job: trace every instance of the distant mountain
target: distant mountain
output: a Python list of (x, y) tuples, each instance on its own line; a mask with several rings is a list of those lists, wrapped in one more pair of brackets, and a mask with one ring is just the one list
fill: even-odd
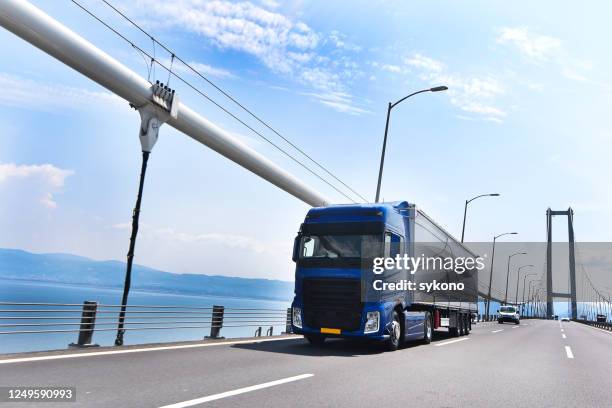
[[(79, 284), (91, 286), (123, 288), (126, 264), (118, 261), (97, 261), (84, 257), (68, 254), (36, 254), (21, 250), (0, 248), (0, 278), (43, 281), (61, 283)], [(293, 294), (293, 283), (279, 280), (258, 279), (196, 274), (180, 274), (161, 271), (135, 264), (132, 270), (132, 288), (135, 289), (195, 295), (208, 295), (277, 300), (290, 300)]]

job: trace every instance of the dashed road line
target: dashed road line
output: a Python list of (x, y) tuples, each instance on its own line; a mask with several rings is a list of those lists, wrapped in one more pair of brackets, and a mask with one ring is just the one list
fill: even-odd
[(564, 334), (562, 334), (562, 338), (565, 339), (566, 339), (566, 335)]
[(566, 352), (567, 358), (572, 359), (574, 358), (574, 356), (570, 347), (569, 346), (565, 346), (565, 350)]
[(457, 339), (439, 343), (434, 344), (434, 346), (443, 346), (467, 340), (469, 340), (469, 337), (465, 337), (463, 338)]
[(269, 382), (247, 387), (237, 389), (190, 400), (164, 406), (159, 408), (182, 408), (189, 407), (207, 402), (229, 397), (266, 388), (300, 380), (312, 377), (315, 375), (313, 374), (303, 374), (301, 375), (295, 376)]
[(497, 333), (502, 331), (505, 329), (500, 329), (492, 331), (492, 333)]

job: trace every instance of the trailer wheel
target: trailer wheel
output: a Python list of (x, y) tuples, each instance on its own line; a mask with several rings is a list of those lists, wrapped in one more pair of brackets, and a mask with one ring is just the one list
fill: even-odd
[(465, 334), (465, 315), (461, 313), (459, 313), (458, 317), (459, 335), (460, 336), (464, 336)]
[(396, 310), (393, 313), (393, 320), (391, 326), (390, 333), (390, 337), (386, 343), (386, 347), (388, 351), (394, 351), (398, 349), (402, 337), (402, 333), (399, 315)]
[(433, 327), (431, 319), (431, 315), (429, 312), (425, 312), (424, 325), (424, 333), (423, 344), (430, 344), (432, 340), (433, 332)]
[(471, 328), (471, 316), (470, 314), (466, 314), (466, 333), (464, 334), (468, 335), (470, 334)]
[(449, 327), (449, 335), (452, 337), (458, 337), (460, 334), (460, 317), (457, 313), (456, 320), (456, 326), (454, 327)]
[(304, 336), (308, 342), (312, 345), (316, 346), (320, 346), (324, 344), (325, 340), (325, 337), (318, 335), (304, 335)]

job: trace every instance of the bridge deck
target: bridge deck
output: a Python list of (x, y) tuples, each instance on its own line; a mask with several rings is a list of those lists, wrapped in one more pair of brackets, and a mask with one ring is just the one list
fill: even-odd
[[(470, 336), (451, 339), (441, 333), (430, 346), (414, 345), (392, 353), (383, 352), (377, 347), (343, 341), (332, 341), (322, 348), (312, 348), (300, 338), (292, 337), (221, 342), (215, 345), (208, 343), (189, 343), (122, 349), (75, 351), (6, 356), (0, 360), (0, 385), (77, 386), (77, 402), (65, 406), (106, 407), (110, 406), (155, 407), (181, 403), (175, 406), (192, 406), (199, 401), (201, 406), (230, 407), (291, 406), (302, 407), (325, 406), (394, 406), (413, 402), (420, 406), (516, 407), (521, 406), (612, 406), (612, 378), (609, 373), (612, 356), (612, 334), (573, 322), (529, 320), (520, 325), (489, 323), (476, 324)], [(28, 406), (19, 402), (18, 407)]]

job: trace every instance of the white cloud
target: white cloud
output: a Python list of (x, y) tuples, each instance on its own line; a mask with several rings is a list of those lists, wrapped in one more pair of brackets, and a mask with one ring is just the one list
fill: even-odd
[(387, 71), (393, 73), (398, 73), (402, 72), (402, 68), (400, 66), (391, 64), (383, 64), (379, 66), (382, 70)]
[(506, 27), (501, 29), (497, 42), (501, 44), (509, 44), (515, 46), (524, 56), (537, 61), (546, 61), (561, 54), (562, 52), (562, 44), (560, 39), (553, 37), (533, 33), (526, 27)]
[[(215, 67), (204, 63), (193, 61), (187, 61), (187, 64), (200, 73), (204, 75), (210, 76), (223, 79), (226, 78), (234, 78), (236, 77), (233, 73), (228, 70), (221, 68)], [(193, 71), (179, 61), (175, 61), (171, 64), (171, 58), (158, 58), (161, 64), (169, 68), (172, 64), (172, 69), (174, 72), (178, 72), (186, 74), (195, 75)]]
[(274, 0), (260, 0), (260, 3), (265, 7), (271, 9), (275, 9), (279, 7), (280, 5), (280, 3)]
[(5, 106), (46, 111), (54, 111), (66, 109), (82, 109), (96, 104), (108, 107), (127, 107), (127, 103), (117, 96), (105, 91), (95, 91), (48, 82), (37, 81), (19, 76), (0, 72), (0, 104)]
[(369, 114), (371, 111), (354, 105), (353, 100), (353, 96), (349, 94), (337, 91), (330, 91), (328, 92), (322, 92), (318, 93), (314, 92), (302, 92), (303, 95), (312, 97), (324, 105), (331, 107), (339, 112), (346, 113), (353, 115)]
[(339, 49), (341, 49), (358, 52), (362, 50), (362, 47), (347, 40), (347, 36), (337, 30), (333, 30), (327, 38), (331, 42)]
[[(600, 87), (609, 91), (612, 90), (612, 86), (604, 82), (593, 78), (593, 72), (594, 64), (590, 61), (576, 58), (569, 54), (564, 48), (560, 39), (531, 32), (527, 27), (518, 27), (510, 28), (506, 27), (501, 29), (497, 42), (501, 44), (515, 46), (523, 56), (529, 60), (540, 64), (545, 62), (558, 69), (561, 76), (566, 79), (586, 85), (590, 85)], [(528, 84), (529, 89), (541, 90), (543, 86)]]
[(249, 2), (234, 3), (226, 1), (170, 0), (166, 1), (152, 0), (137, 0), (135, 11), (144, 12), (146, 18), (156, 25), (175, 27), (197, 33), (206, 38), (219, 48), (236, 50), (248, 53), (256, 57), (270, 69), (275, 72), (289, 73), (294, 69), (287, 57), (288, 51), (299, 52), (314, 49), (320, 41), (319, 35), (302, 22), (295, 22), (282, 14), (267, 10)]
[[(459, 73), (451, 72), (445, 64), (432, 58), (417, 53), (403, 60), (407, 68), (400, 71), (406, 74), (414, 74), (429, 86), (446, 85), (449, 89), (450, 102), (465, 112), (478, 115), (483, 119), (489, 121), (499, 122), (507, 114), (500, 108), (495, 106), (495, 101), (505, 94), (505, 90), (498, 80), (491, 76), (476, 76)], [(378, 63), (374, 65), (384, 69), (385, 64)]]
[(445, 68), (444, 64), (440, 62), (430, 58), (417, 53), (410, 57), (405, 59), (405, 63), (410, 66), (422, 69), (431, 72), (442, 72)]
[[(258, 254), (273, 254), (286, 253), (288, 246), (287, 242), (264, 242), (254, 238), (237, 234), (215, 233), (211, 233), (197, 234), (182, 232), (170, 227), (164, 227), (154, 226), (147, 224), (140, 224), (140, 232), (142, 237), (146, 239), (161, 241), (170, 241), (182, 244), (216, 244), (227, 248), (244, 250)], [(131, 223), (128, 222), (111, 225), (112, 229), (127, 230), (131, 229)]]
[[(131, 8), (130, 14), (137, 15), (149, 25), (157, 27), (176, 28), (197, 34), (213, 45), (223, 50), (232, 50), (242, 52), (253, 56), (272, 72), (294, 80), (307, 87), (322, 93), (346, 93), (350, 83), (364, 74), (359, 69), (358, 64), (346, 53), (359, 52), (362, 48), (346, 40), (346, 36), (336, 30), (327, 35), (317, 32), (303, 22), (274, 11), (277, 7), (276, 2), (265, 1), (264, 7), (248, 2), (231, 2), (223, 0), (206, 1), (196, 0), (137, 0)], [(363, 109), (357, 106), (352, 96), (340, 103), (334, 102), (324, 98), (316, 98), (318, 102), (341, 112), (356, 114), (362, 113)], [(333, 54), (333, 58), (327, 56), (326, 53)]]
[(18, 165), (14, 163), (0, 163), (0, 187), (4, 186), (13, 181), (22, 186), (26, 181), (35, 184), (28, 187), (29, 192), (36, 191), (37, 199), (43, 206), (53, 209), (57, 207), (53, 194), (61, 191), (64, 186), (66, 178), (75, 173), (71, 170), (62, 169), (50, 164), (34, 165)]

